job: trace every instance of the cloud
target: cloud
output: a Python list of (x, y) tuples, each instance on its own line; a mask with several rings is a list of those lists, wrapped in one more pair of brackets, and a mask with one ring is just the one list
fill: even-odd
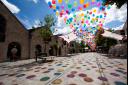
[(40, 19), (39, 21), (38, 19), (34, 21), (34, 25), (32, 25), (36, 28), (40, 26)]
[(65, 27), (60, 27), (62, 28), (56, 27), (53, 34), (55, 35), (60, 34), (66, 34), (71, 32), (72, 30), (67, 26)]
[(27, 29), (31, 29), (32, 28), (32, 24), (31, 23), (28, 19), (28, 17), (24, 16), (25, 17), (20, 18), (22, 17), (17, 17), (19, 20)]
[(8, 6), (7, 7), (11, 12), (16, 14), (20, 12), (20, 9), (15, 5), (11, 3), (6, 0), (0, 0), (6, 5), (4, 6)]
[(115, 4), (113, 5), (112, 5), (110, 9), (106, 9), (107, 15), (106, 20), (105, 18), (105, 23), (103, 24), (106, 24), (112, 21), (116, 21), (117, 20), (121, 22), (125, 22), (127, 18), (127, 4), (124, 4), (119, 10)]
[(124, 26), (124, 24), (121, 25), (117, 27), (111, 29), (115, 30), (122, 30)]
[(40, 1), (38, 0), (27, 0), (33, 2), (36, 4)]
[(53, 1), (51, 0), (45, 0), (46, 3), (48, 3), (49, 1)]
[(38, 3), (39, 0), (31, 0), (35, 3)]

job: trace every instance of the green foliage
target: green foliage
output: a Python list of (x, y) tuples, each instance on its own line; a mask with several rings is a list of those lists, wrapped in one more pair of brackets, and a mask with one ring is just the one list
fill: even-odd
[(87, 43), (85, 47), (88, 47), (90, 50), (90, 47)]
[(107, 48), (108, 49), (113, 45), (117, 44), (117, 40), (110, 38), (103, 37), (101, 34), (103, 33), (100, 31), (99, 31), (96, 36), (95, 41), (97, 46), (102, 46)]
[(107, 46), (105, 47), (110, 48), (112, 46), (117, 44), (117, 40), (109, 38), (106, 38), (106, 40)]
[(120, 8), (121, 8), (122, 5), (128, 2), (126, 1), (128, 0), (104, 0), (104, 5), (108, 4), (112, 4), (111, 5), (115, 3), (116, 3), (117, 7)]
[(46, 41), (46, 42), (51, 40), (52, 33), (50, 29), (52, 25), (53, 26), (55, 22), (55, 21), (54, 17), (51, 15), (46, 15), (44, 19), (45, 25), (46, 26), (42, 26), (40, 33), (40, 34), (44, 41)]
[(45, 41), (50, 41), (51, 39), (52, 33), (50, 29), (44, 28), (42, 26), (41, 32), (40, 30), (40, 35), (43, 39)]
[(51, 15), (46, 15), (44, 19), (45, 23), (45, 26), (49, 27), (48, 28), (54, 25), (56, 21), (55, 20), (53, 16)]
[(80, 41), (82, 42), (80, 44), (81, 48), (85, 48), (86, 46), (84, 41)]

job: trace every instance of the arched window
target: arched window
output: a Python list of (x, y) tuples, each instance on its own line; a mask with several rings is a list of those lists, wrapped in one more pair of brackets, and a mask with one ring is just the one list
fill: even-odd
[(6, 25), (6, 20), (1, 14), (0, 16), (0, 42), (4, 42), (5, 41), (5, 37)]

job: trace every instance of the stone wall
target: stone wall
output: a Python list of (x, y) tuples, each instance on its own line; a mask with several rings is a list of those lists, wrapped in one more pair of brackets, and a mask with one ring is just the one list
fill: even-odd
[(17, 19), (3, 4), (1, 1), (0, 6), (0, 16), (1, 14), (4, 18), (5, 16), (6, 22), (7, 20), (6, 25), (6, 35), (5, 42), (1, 42), (0, 45), (0, 61), (3, 61), (7, 59), (7, 57), (8, 45), (13, 42), (16, 42), (20, 44), (21, 46), (21, 59), (25, 59), (29, 57), (29, 39), (28, 32), (25, 28)]
[[(58, 42), (57, 47), (61, 49), (61, 55), (59, 55), (59, 50), (56, 51), (58, 52), (56, 52), (55, 48), (53, 48), (53, 53), (54, 57), (56, 54), (57, 53), (57, 56), (66, 56), (68, 52), (68, 48), (66, 43), (66, 45), (63, 45), (63, 40), (62, 39), (58, 37), (52, 36), (51, 38), (51, 42), (50, 40), (46, 45), (46, 53), (47, 53), (49, 57), (50, 54), (49, 53), (50, 47), (55, 47), (54, 46), (54, 45), (57, 41)], [(40, 35), (40, 31), (41, 29), (40, 28), (36, 28), (36, 29), (30, 32), (31, 36), (30, 43), (31, 41), (31, 45), (30, 54), (31, 58), (34, 58), (35, 56), (35, 49), (36, 45), (40, 45), (42, 48), (42, 52), (44, 52), (45, 46), (45, 44), (43, 40)]]

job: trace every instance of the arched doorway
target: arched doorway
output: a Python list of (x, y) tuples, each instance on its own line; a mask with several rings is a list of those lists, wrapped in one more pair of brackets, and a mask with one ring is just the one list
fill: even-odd
[(41, 53), (42, 53), (42, 49), (41, 44), (40, 46), (39, 44), (35, 46), (35, 48), (38, 54)]
[[(9, 58), (11, 60), (17, 60), (21, 59), (21, 45), (20, 44), (16, 42), (13, 42), (8, 45), (7, 58)], [(16, 55), (17, 56), (13, 57), (12, 51), (15, 47), (17, 50)]]
[(59, 47), (59, 56), (61, 56), (61, 47)]
[(49, 54), (50, 56), (54, 56), (54, 51), (52, 45), (49, 49)]
[(0, 42), (4, 42), (5, 41), (5, 37), (6, 27), (6, 20), (1, 14), (0, 16)]

